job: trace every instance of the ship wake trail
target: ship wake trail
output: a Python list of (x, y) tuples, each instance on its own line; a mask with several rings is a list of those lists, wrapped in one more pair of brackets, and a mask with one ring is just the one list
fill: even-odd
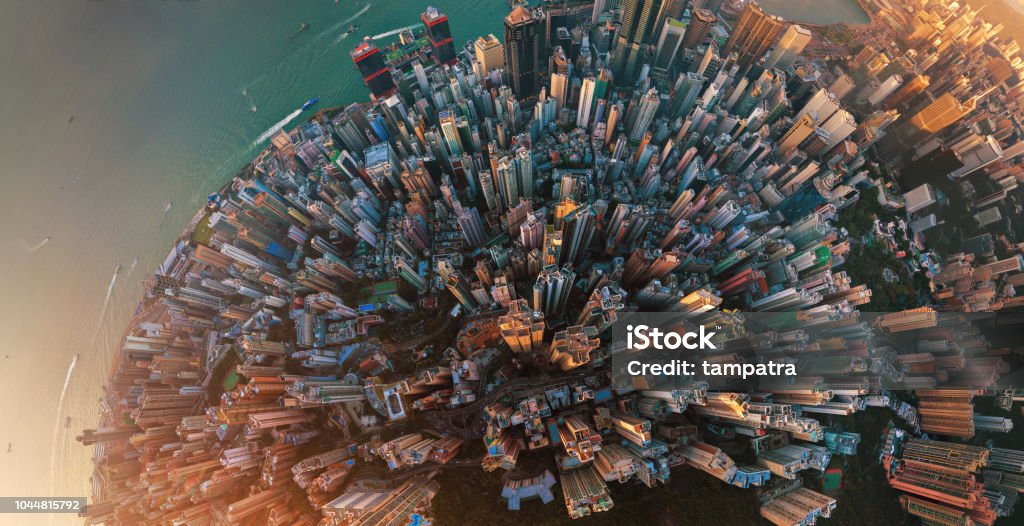
[(46, 237), (35, 245), (30, 245), (27, 243), (23, 242), (24, 249), (29, 253), (33, 253), (39, 250), (50, 241), (50, 237)]
[(255, 146), (263, 142), (271, 137), (286, 126), (290, 122), (296, 118), (302, 113), (302, 108), (295, 110), (286, 117), (261, 134), (253, 144)]
[(350, 17), (338, 23), (335, 27), (341, 27), (345, 25), (354, 21), (370, 10), (371, 6), (372, 5), (368, 4), (366, 6)]
[(391, 36), (402, 32), (406, 30), (413, 29), (420, 26), (422, 24), (414, 24), (409, 26), (399, 28), (379, 34), (375, 35), (372, 37), (374, 40), (383, 38)]
[[(332, 30), (337, 30), (344, 27), (345, 24), (348, 24), (354, 21), (370, 10), (371, 6), (368, 4), (359, 11), (350, 17), (338, 23), (332, 27)], [(343, 32), (334, 40), (333, 44), (336, 44), (347, 38), (349, 34), (347, 32)]]
[(160, 226), (162, 227), (167, 217), (168, 212), (170, 211), (173, 205), (173, 202), (168, 202), (165, 207), (162, 214), (161, 219)]
[(52, 493), (54, 481), (55, 464), (58, 440), (58, 435), (60, 430), (61, 414), (64, 402), (69, 389), (70, 383), (80, 355), (76, 354), (70, 364), (67, 372), (59, 398), (56, 412), (55, 413), (55, 421), (52, 436), (52, 441), (50, 463), (50, 470), (51, 474), (50, 478), (51, 492)]
[(90, 345), (94, 343), (102, 327), (105, 316), (120, 270), (120, 266), (119, 265), (111, 279), (102, 305), (99, 318), (97, 322), (96, 328), (91, 339)]

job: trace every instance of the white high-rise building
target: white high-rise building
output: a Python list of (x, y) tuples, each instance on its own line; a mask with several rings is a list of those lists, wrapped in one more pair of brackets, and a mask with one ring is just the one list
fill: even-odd
[(830, 118), (840, 107), (840, 103), (837, 97), (829, 91), (825, 89), (819, 89), (806, 103), (793, 118), (794, 122), (799, 121), (803, 115), (810, 113), (814, 119), (814, 122), (820, 124)]
[(581, 88), (577, 113), (577, 126), (585, 128), (589, 127), (589, 122), (592, 108), (594, 104), (593, 100), (595, 87), (595, 79), (591, 75), (584, 79)]
[(773, 50), (766, 62), (766, 68), (772, 68), (777, 67), (783, 69), (787, 68), (793, 64), (796, 59), (810, 41), (812, 37), (812, 33), (807, 29), (799, 25), (793, 24), (788, 27)]
[(431, 93), (429, 82), (422, 64), (420, 61), (415, 61), (413, 65), (414, 73), (421, 91), (425, 96)]
[(528, 199), (533, 198), (533, 161), (530, 150), (524, 147), (520, 147), (516, 153), (516, 165), (518, 172), (522, 196)]
[(857, 129), (857, 124), (853, 116), (845, 110), (838, 110), (828, 120), (819, 126), (828, 133), (829, 141), (824, 151), (830, 150), (853, 133)]
[(973, 143), (970, 148), (956, 151), (958, 157), (964, 166), (955, 170), (948, 175), (952, 179), (957, 179), (968, 175), (1002, 158), (1004, 153), (997, 140), (989, 135)]
[(897, 74), (893, 74), (880, 84), (878, 88), (873, 91), (868, 97), (868, 102), (873, 106), (877, 105), (883, 100), (891, 94), (903, 84), (903, 78)]
[(630, 134), (630, 139), (635, 140), (640, 140), (649, 127), (654, 118), (660, 103), (660, 98), (656, 88), (652, 87), (641, 99), (637, 117)]

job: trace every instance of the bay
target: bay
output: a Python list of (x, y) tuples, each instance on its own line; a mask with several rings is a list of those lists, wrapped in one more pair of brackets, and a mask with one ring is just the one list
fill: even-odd
[(764, 11), (794, 22), (804, 22), (819, 25), (827, 25), (845, 23), (853, 25), (869, 23), (870, 19), (866, 12), (862, 9), (856, 0), (758, 0)]

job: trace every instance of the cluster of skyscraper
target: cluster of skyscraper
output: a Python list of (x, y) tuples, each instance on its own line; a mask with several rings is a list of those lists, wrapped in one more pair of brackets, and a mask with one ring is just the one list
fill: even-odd
[[(829, 416), (888, 410), (902, 429), (886, 434), (885, 468), (908, 513), (939, 524), (988, 524), (1010, 513), (1024, 477), (1019, 451), (968, 447), (914, 437), (972, 437), (975, 433), (1009, 432), (1012, 419), (975, 413), (974, 398), (997, 397), (998, 406), (1011, 409), (1024, 392), (1000, 387), (1007, 350), (995, 347), (960, 313), (996, 310), (1020, 305), (1021, 245), (973, 236), (951, 255), (929, 256), (923, 246), (944, 202), (934, 173), (962, 180), (984, 174), (999, 187), (973, 201), (987, 223), (1015, 188), (1024, 147), (1001, 145), (1015, 138), (1019, 50), (993, 37), (997, 31), (960, 4), (914, 2), (916, 9), (880, 8), (869, 32), (911, 30), (893, 39), (872, 39), (847, 62), (804, 53), (815, 36), (807, 29), (766, 13), (755, 3), (599, 0), (515, 6), (504, 19), (504, 37), (481, 36), (457, 48), (446, 13), (427, 7), (420, 28), (399, 34), (399, 41), (380, 49), (369, 38), (350, 52), (372, 101), (321, 112), (315, 119), (272, 137), (271, 145), (238, 177), (209, 200), (150, 279), (107, 385), (99, 426), (80, 439), (97, 446), (91, 521), (118, 524), (404, 524), (429, 518), (438, 484), (431, 478), (452, 466), (508, 471), (502, 493), (513, 511), (532, 496), (547, 504), (559, 492), (571, 518), (614, 509), (615, 485), (636, 479), (651, 488), (668, 484), (674, 468), (693, 468), (739, 488), (759, 488), (762, 517), (778, 525), (809, 524), (838, 506), (836, 497), (802, 487), (805, 474), (835, 470), (833, 456), (870, 454), (859, 450), (857, 429), (845, 430), (825, 419)], [(699, 356), (712, 364), (793, 362), (799, 378), (762, 378), (755, 390), (733, 375), (665, 387), (646, 377), (611, 384), (609, 358), (626, 350), (612, 344), (609, 329), (625, 312), (670, 312), (680, 329), (689, 323), (716, 327), (718, 347)], [(843, 268), (863, 243), (883, 245), (895, 238), (880, 220), (872, 233), (856, 239), (836, 224), (854, 211), (862, 191), (879, 190), (879, 201), (922, 236), (911, 240), (934, 285), (927, 306), (870, 316), (873, 283), (857, 283)], [(933, 172), (933, 178), (895, 196), (875, 165), (905, 160), (904, 176), (953, 165), (946, 173)], [(547, 471), (517, 471), (522, 457), (546, 464)], [(483, 440), (483, 457), (470, 457), (465, 440)], [(770, 326), (750, 326), (744, 311)], [(910, 403), (896, 389), (916, 392)]]

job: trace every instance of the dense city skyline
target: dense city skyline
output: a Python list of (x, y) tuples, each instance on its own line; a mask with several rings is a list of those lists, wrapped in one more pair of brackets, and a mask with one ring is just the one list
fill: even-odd
[[(531, 518), (625, 521), (645, 490), (663, 500), (687, 492), (677, 478), (710, 477), (718, 494), (696, 508), (727, 509), (729, 500), (753, 504), (749, 519), (784, 525), (835, 519), (854, 524), (911, 520), (929, 524), (1001, 524), (1024, 489), (1024, 453), (1008, 445), (1024, 392), (1007, 374), (1020, 365), (1019, 344), (1005, 337), (1019, 322), (1024, 259), (1017, 235), (1020, 192), (1019, 48), (968, 6), (942, 1), (865, 4), (870, 24), (820, 27), (786, 21), (747, 1), (599, 0), (513, 4), (501, 12), (503, 35), (482, 34), (456, 49), (447, 13), (428, 6), (395, 43), (354, 42), (343, 67), (357, 70), (371, 96), (270, 134), (267, 148), (197, 211), (163, 263), (148, 278), (107, 383), (98, 425), (77, 438), (96, 449), (88, 522), (109, 524), (451, 524)], [(665, 313), (673, 330), (714, 328), (716, 337), (698, 356), (711, 364), (794, 365), (800, 375), (747, 384), (734, 373), (664, 385), (644, 376), (622, 380), (613, 364), (634, 350), (613, 343), (616, 324), (644, 313)], [(484, 517), (455, 503), (473, 502), (471, 480), (487, 480), (501, 496)], [(880, 498), (871, 511), (857, 498)]]

